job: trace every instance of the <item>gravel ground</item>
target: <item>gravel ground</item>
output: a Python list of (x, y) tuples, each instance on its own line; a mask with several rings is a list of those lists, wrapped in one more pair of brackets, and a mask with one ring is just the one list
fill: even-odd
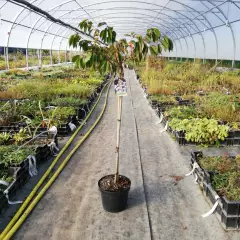
[[(177, 183), (173, 176), (182, 176), (189, 172), (189, 147), (179, 147), (170, 137), (167, 133), (158, 133), (164, 127), (154, 124), (158, 119), (148, 104), (136, 79), (133, 71), (126, 70), (125, 75), (128, 82), (128, 96), (124, 97), (121, 136), (120, 159), (120, 173), (130, 178), (132, 183), (129, 199), (128, 209), (118, 214), (108, 213), (103, 210), (97, 183), (102, 176), (113, 173), (114, 169), (116, 136), (117, 100), (112, 87), (108, 100), (108, 106), (102, 120), (94, 131), (74, 156), (56, 181), (34, 210), (13, 239), (35, 240), (67, 240), (122, 240), (126, 239), (135, 240), (204, 240), (236, 240), (240, 238), (238, 232), (224, 232), (214, 214), (206, 219), (201, 219), (201, 214), (207, 212), (210, 208), (198, 187), (194, 182), (192, 177), (185, 178)], [(219, 152), (214, 149), (204, 151), (209, 154)], [(230, 149), (235, 152), (240, 149)]]

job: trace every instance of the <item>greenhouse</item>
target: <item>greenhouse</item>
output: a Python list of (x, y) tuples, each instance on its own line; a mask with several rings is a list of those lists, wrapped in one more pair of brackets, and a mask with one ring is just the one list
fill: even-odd
[(240, 240), (240, 73), (240, 0), (147, 0), (143, 1), (127, 0), (0, 0), (0, 240), (43, 240), (128, 240), (208, 240), (217, 239)]

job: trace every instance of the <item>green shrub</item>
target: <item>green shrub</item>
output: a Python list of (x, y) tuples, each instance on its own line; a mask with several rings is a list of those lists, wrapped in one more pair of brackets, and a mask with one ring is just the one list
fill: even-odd
[(196, 118), (190, 119), (185, 119), (183, 120), (174, 118), (170, 121), (169, 126), (173, 129), (179, 131), (184, 131), (186, 140), (192, 142), (204, 144), (218, 144), (219, 140), (224, 140), (228, 135), (228, 133), (229, 127), (228, 127), (224, 125), (220, 125), (217, 121), (213, 119), (209, 119), (205, 118), (201, 119)]

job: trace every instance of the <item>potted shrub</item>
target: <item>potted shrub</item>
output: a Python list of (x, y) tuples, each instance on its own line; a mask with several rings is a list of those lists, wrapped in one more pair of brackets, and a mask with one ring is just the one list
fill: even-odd
[[(93, 23), (86, 19), (79, 23), (79, 28), (86, 33), (91, 34), (92, 40), (83, 39), (77, 34), (72, 35), (69, 40), (69, 44), (75, 48), (80, 48), (82, 54), (74, 56), (73, 60), (78, 68), (92, 68), (99, 71), (103, 75), (109, 72), (113, 77), (117, 74), (120, 79), (124, 79), (124, 66), (127, 60), (131, 60), (136, 63), (138, 63), (145, 59), (149, 55), (156, 55), (161, 54), (163, 48), (170, 51), (173, 49), (173, 42), (166, 36), (162, 36), (159, 30), (155, 28), (148, 29), (145, 36), (133, 33), (126, 35), (129, 39), (129, 42), (125, 38), (116, 40), (117, 35), (113, 28), (109, 26), (104, 22), (98, 24), (97, 28), (93, 28)], [(113, 212), (118, 212), (123, 210), (126, 208), (128, 195), (131, 183), (130, 179), (122, 175), (119, 175), (119, 155), (120, 133), (121, 120), (122, 96), (118, 96), (118, 113), (117, 126), (118, 132), (117, 136), (116, 157), (116, 168), (115, 173), (105, 176), (99, 180), (98, 185), (102, 196), (103, 206), (106, 211)]]

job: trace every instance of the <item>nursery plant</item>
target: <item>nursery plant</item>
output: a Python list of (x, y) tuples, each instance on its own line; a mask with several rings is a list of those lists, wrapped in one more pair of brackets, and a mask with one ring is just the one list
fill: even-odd
[[(0, 173), (0, 181), (5, 181), (3, 182), (11, 183), (13, 180), (14, 179), (13, 176), (10, 175), (8, 171), (8, 170), (3, 169), (3, 171), (1, 168)], [(0, 191), (2, 186), (3, 185), (0, 185)]]
[(35, 153), (34, 148), (28, 147), (24, 147), (26, 148), (19, 149), (16, 147), (1, 146), (0, 149), (0, 163), (4, 165), (6, 168), (12, 166), (19, 166), (28, 156), (33, 154)]
[(199, 163), (202, 168), (212, 173), (212, 184), (214, 188), (218, 193), (221, 196), (225, 196), (230, 200), (236, 201), (240, 201), (240, 183), (239, 179), (240, 179), (239, 169), (240, 163), (239, 158), (240, 160), (240, 155), (238, 155), (234, 158), (229, 156), (207, 157), (203, 157), (199, 159)]
[(180, 119), (174, 118), (170, 121), (169, 126), (173, 129), (178, 131), (182, 131), (185, 133), (185, 137), (187, 141), (196, 143), (205, 144), (211, 144), (211, 145), (215, 144), (219, 145), (219, 141), (223, 141), (228, 135), (228, 133), (229, 127), (224, 125), (219, 124), (216, 120), (212, 119), (203, 118), (203, 119), (198, 118), (186, 119)]
[[(147, 55), (154, 55), (156, 56), (162, 53), (162, 47), (166, 51), (171, 51), (173, 48), (173, 42), (166, 36), (162, 36), (160, 31), (155, 28), (148, 29), (145, 36), (133, 33), (125, 35), (129, 40), (125, 38), (121, 39), (117, 39), (117, 34), (112, 27), (108, 26), (106, 22), (102, 22), (95, 26), (89, 19), (85, 19), (79, 23), (79, 28), (84, 32), (92, 35), (93, 40), (89, 40), (83, 39), (80, 35), (76, 34), (72, 35), (69, 40), (69, 44), (75, 48), (80, 48), (83, 54), (74, 56), (73, 59), (77, 67), (85, 69), (86, 68), (92, 68), (99, 71), (102, 75), (108, 73), (114, 76), (118, 74), (119, 78), (124, 79), (124, 65), (127, 61), (131, 61), (134, 63), (138, 63), (146, 59)], [(128, 191), (129, 191), (131, 182), (128, 178), (119, 174), (119, 153), (120, 135), (122, 100), (122, 96), (118, 96), (118, 116), (117, 133), (116, 160), (116, 167), (115, 174), (108, 175), (99, 180), (98, 184), (102, 195), (103, 205), (106, 210), (112, 212), (118, 212), (125, 209), (127, 202)]]
[(3, 145), (9, 143), (9, 142), (11, 138), (11, 134), (6, 132), (2, 132), (4, 133), (0, 133), (0, 145)]
[(79, 107), (80, 105), (84, 105), (88, 103), (86, 99), (76, 98), (70, 97), (67, 97), (63, 98), (58, 98), (54, 100), (50, 103), (52, 105), (65, 107), (63, 106), (74, 106)]
[(171, 119), (176, 118), (181, 120), (185, 119), (189, 119), (196, 118), (201, 116), (201, 113), (197, 110), (195, 106), (179, 106), (169, 109), (163, 114)]

